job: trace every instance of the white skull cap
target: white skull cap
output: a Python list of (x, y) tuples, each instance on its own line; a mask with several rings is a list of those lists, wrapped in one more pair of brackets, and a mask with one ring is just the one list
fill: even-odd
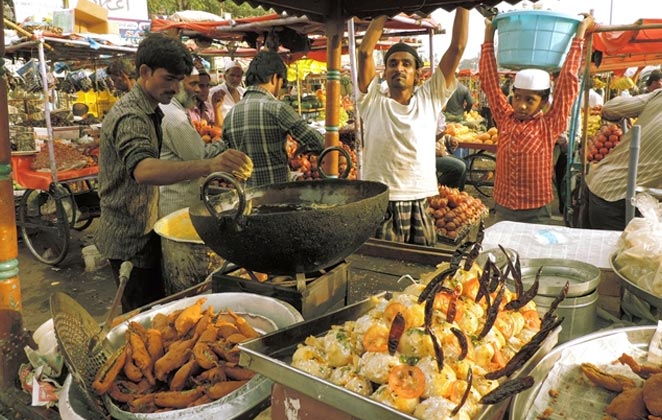
[(550, 89), (550, 77), (548, 72), (538, 69), (524, 69), (516, 73), (513, 86), (515, 88), (538, 91)]
[(195, 76), (200, 74), (196, 66), (194, 65), (192, 68), (192, 70), (190, 74), (188, 75), (191, 76)]
[(229, 70), (236, 67), (241, 69), (243, 70), (242, 66), (241, 65), (238, 61), (234, 60), (229, 60), (225, 63), (224, 72), (230, 71)]

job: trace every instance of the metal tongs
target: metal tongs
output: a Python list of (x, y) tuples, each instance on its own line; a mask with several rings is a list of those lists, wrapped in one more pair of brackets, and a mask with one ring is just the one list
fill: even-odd
[(495, 17), (499, 12), (497, 8), (495, 7), (489, 6), (483, 3), (479, 3), (475, 8), (482, 16), (488, 19), (491, 19)]

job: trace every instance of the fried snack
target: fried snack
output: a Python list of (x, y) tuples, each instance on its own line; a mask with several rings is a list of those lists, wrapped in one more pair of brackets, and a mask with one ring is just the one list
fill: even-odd
[(214, 309), (210, 306), (203, 312), (202, 316), (195, 325), (194, 334), (199, 336), (207, 329), (209, 325), (213, 323)]
[(127, 343), (126, 348), (127, 353), (125, 359), (125, 363), (123, 367), (123, 371), (125, 375), (129, 380), (134, 382), (138, 382), (142, 379), (143, 375), (141, 369), (137, 367), (133, 361), (132, 354), (132, 349), (130, 343)]
[(240, 333), (240, 332), (237, 326), (234, 323), (222, 321), (221, 322), (217, 322), (216, 325), (218, 329), (219, 335), (226, 339), (231, 335)]
[(235, 345), (223, 340), (224, 341), (218, 341), (210, 344), (210, 348), (221, 358), (226, 361), (232, 363), (238, 363), (239, 361), (240, 353), (239, 348)]
[(233, 318), (241, 334), (245, 336), (250, 339), (255, 338), (261, 335), (242, 317), (238, 315), (231, 310), (228, 310), (228, 312)]
[(227, 381), (227, 374), (226, 376), (224, 365), (220, 365), (205, 371), (192, 379), (196, 384), (209, 383), (214, 384), (212, 383)]
[(168, 373), (180, 367), (189, 360), (193, 345), (197, 339), (195, 336), (187, 340), (181, 340), (173, 343), (165, 354), (154, 363), (154, 373), (157, 379), (165, 382)]
[(214, 401), (211, 397), (206, 394), (203, 394), (203, 395), (188, 406), (189, 407), (193, 407), (209, 403), (213, 401)]
[(212, 351), (207, 342), (198, 341), (193, 348), (193, 354), (195, 359), (198, 363), (203, 369), (210, 369), (217, 366), (219, 362), (218, 357), (215, 352)]
[(149, 394), (139, 396), (131, 401), (130, 400), (127, 404), (130, 412), (137, 413), (150, 413), (155, 412), (158, 408), (155, 403), (155, 396), (154, 392)]
[(207, 395), (215, 400), (220, 398), (226, 395), (239, 388), (249, 381), (246, 380), (244, 381), (239, 381), (219, 382), (214, 384), (207, 388)]
[(648, 413), (647, 413), (643, 398), (643, 392), (642, 388), (635, 387), (626, 389), (615, 397), (606, 408), (605, 412), (619, 420), (638, 420), (646, 417)]
[(248, 340), (248, 337), (240, 333), (236, 334), (233, 334), (227, 338), (227, 342), (233, 344), (238, 344)]
[(147, 381), (142, 381), (135, 383), (131, 381), (119, 380), (115, 380), (107, 393), (116, 401), (127, 403), (135, 399), (138, 394), (142, 394), (149, 390), (150, 386)]
[(658, 373), (653, 375), (644, 382), (643, 389), (643, 399), (647, 409), (653, 416), (662, 416), (662, 373)]
[(92, 385), (93, 390), (99, 395), (103, 395), (108, 391), (120, 372), (123, 368), (126, 360), (126, 346), (122, 346), (109, 358), (106, 361), (97, 373)]
[(623, 364), (628, 365), (635, 374), (644, 379), (651, 377), (652, 375), (662, 373), (662, 367), (650, 365), (651, 364), (640, 364), (631, 356), (625, 353), (623, 353), (618, 359), (619, 362)]
[(240, 366), (232, 366), (228, 364), (225, 366), (224, 371), (228, 378), (238, 381), (247, 380), (251, 379), (255, 374), (255, 372), (244, 368)]
[(198, 342), (203, 342), (207, 343), (216, 341), (218, 337), (218, 327), (212, 323), (209, 323), (206, 328), (206, 329), (201, 332)]
[(199, 365), (195, 358), (191, 357), (189, 361), (179, 368), (173, 376), (170, 382), (170, 386), (169, 387), (170, 391), (180, 391), (184, 389), (187, 384), (189, 380), (199, 369)]
[(596, 366), (590, 363), (582, 363), (581, 368), (582, 371), (587, 378), (596, 385), (600, 386), (608, 390), (619, 392), (623, 391), (625, 389), (635, 387), (636, 383), (631, 379), (622, 375), (611, 375), (601, 370)]
[(208, 300), (204, 297), (199, 299), (192, 305), (186, 308), (179, 314), (175, 320), (174, 324), (176, 329), (180, 336), (185, 334), (199, 321), (202, 316), (202, 305)]
[(180, 409), (185, 408), (192, 403), (205, 394), (205, 388), (200, 386), (187, 391), (170, 391), (158, 392), (154, 394), (154, 402), (159, 407)]
[(161, 331), (157, 329), (151, 328), (146, 330), (146, 348), (149, 355), (152, 361), (152, 365), (161, 357), (164, 355), (164, 349)]
[[(144, 341), (140, 333), (141, 329), (136, 328), (133, 324), (137, 323), (130, 323), (129, 328), (126, 333), (127, 341), (130, 344), (132, 352), (132, 357), (135, 364), (141, 371), (150, 384), (155, 384), (155, 380), (153, 370), (153, 364), (151, 356), (148, 352)], [(143, 327), (141, 331), (145, 331)]]

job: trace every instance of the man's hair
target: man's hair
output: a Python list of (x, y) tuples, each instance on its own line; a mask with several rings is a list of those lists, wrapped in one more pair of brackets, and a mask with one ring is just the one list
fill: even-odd
[(175, 75), (188, 75), (191, 73), (193, 66), (192, 56), (181, 41), (175, 38), (166, 35), (162, 33), (151, 33), (142, 40), (137, 49), (135, 64), (137, 72), (143, 64), (154, 70), (162, 68)]
[(260, 51), (251, 61), (246, 72), (246, 76), (245, 78), (247, 86), (249, 86), (268, 83), (270, 78), (275, 74), (283, 79), (286, 84), (287, 76), (287, 69), (284, 62), (276, 52), (270, 51)]
[(648, 79), (646, 81), (646, 85), (647, 87), (651, 85), (654, 82), (662, 80), (662, 72), (659, 70), (653, 70), (649, 75)]
[(106, 72), (109, 76), (121, 76), (124, 74), (131, 78), (136, 78), (136, 72), (135, 65), (125, 58), (113, 60), (107, 67)]

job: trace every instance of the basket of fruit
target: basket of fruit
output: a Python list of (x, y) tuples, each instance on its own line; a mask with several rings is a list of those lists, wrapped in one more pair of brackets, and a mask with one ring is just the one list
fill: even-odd
[(472, 229), (473, 227), (477, 226), (482, 219), (487, 216), (489, 211), (482, 201), (469, 195), (469, 194), (458, 189), (440, 185), (438, 189), (439, 194), (428, 199), (430, 211), (435, 220), (435, 226), (439, 241), (451, 244), (456, 244), (462, 241)]

